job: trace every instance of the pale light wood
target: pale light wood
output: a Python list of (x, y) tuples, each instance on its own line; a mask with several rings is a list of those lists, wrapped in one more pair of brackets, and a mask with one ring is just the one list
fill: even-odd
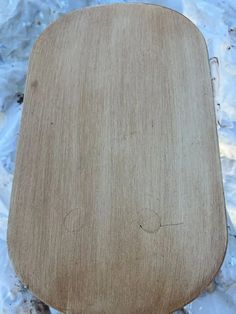
[(62, 17), (42, 34), (34, 47), (30, 62), (12, 197), (8, 237), (10, 255), (19, 276), (40, 299), (66, 313), (104, 313), (115, 314), (146, 313), (169, 313), (196, 297), (210, 282), (218, 270), (224, 256), (227, 238), (221, 173), (211, 84), (206, 46), (201, 34), (191, 22), (176, 12), (153, 5), (117, 4), (85, 9)]

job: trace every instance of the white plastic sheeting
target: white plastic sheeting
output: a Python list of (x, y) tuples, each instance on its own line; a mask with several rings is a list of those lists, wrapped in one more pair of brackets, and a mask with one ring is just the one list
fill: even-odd
[[(48, 308), (38, 301), (17, 278), (8, 257), (6, 240), (8, 213), (15, 161), (16, 146), (18, 138), (22, 107), (21, 100), (21, 92), (23, 94), (29, 56), (34, 42), (41, 32), (51, 23), (61, 15), (75, 9), (90, 5), (111, 3), (116, 1), (80, 0), (0, 0), (0, 7), (0, 313), (14, 314), (31, 313), (50, 313)], [(129, 1), (133, 2), (145, 2), (164, 5), (181, 12), (196, 24), (204, 35), (207, 42), (212, 70), (212, 80), (214, 89), (218, 128), (225, 194), (228, 218), (228, 226), (229, 242), (225, 260), (215, 281), (207, 291), (183, 310), (190, 314), (231, 314), (236, 313), (236, 180), (236, 2), (227, 0), (197, 0), (193, 1), (189, 0), (158, 0), (154, 1)], [(51, 313), (59, 313), (55, 310), (51, 309)]]

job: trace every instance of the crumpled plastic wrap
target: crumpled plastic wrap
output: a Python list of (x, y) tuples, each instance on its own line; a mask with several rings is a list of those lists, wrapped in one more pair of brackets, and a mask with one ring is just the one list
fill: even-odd
[[(8, 256), (6, 239), (9, 204), (15, 163), (16, 149), (21, 118), (23, 94), (29, 56), (33, 45), (36, 39), (43, 30), (60, 16), (75, 9), (90, 5), (110, 3), (115, 1), (84, 0), (0, 0), (0, 7), (0, 142), (0, 313), (14, 314), (31, 313), (60, 313), (46, 306), (29, 292), (16, 276)], [(236, 30), (236, 2), (228, 0), (223, 1), (201, 0), (159, 0), (145, 2), (164, 5), (182, 13), (195, 23), (199, 27), (206, 39), (209, 52), (218, 128), (223, 175), (228, 221), (228, 227), (229, 241), (225, 260), (218, 275), (207, 291), (190, 304), (178, 312), (193, 314), (231, 314), (236, 313), (236, 165)], [(116, 1), (117, 2), (143, 2), (141, 1)]]

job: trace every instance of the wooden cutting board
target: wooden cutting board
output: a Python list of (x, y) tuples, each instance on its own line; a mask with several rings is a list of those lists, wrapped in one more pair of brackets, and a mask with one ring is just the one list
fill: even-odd
[(21, 130), (11, 204), (8, 234), (9, 252), (17, 273), (32, 292), (48, 304), (66, 313), (135, 314), (168, 313), (182, 306), (197, 296), (211, 281), (221, 265), (227, 241), (224, 202), (214, 108), (207, 50), (203, 37), (194, 25), (187, 19), (174, 11), (153, 5), (115, 4), (76, 11), (61, 18), (47, 29), (36, 42), (30, 60)]

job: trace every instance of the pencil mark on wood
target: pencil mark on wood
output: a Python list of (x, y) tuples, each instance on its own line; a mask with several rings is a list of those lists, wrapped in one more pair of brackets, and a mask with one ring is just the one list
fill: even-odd
[(79, 208), (76, 208), (71, 210), (64, 216), (63, 221), (63, 225), (67, 232), (69, 232), (73, 233), (81, 231), (86, 225), (85, 220), (80, 213), (80, 212)]
[(159, 215), (153, 210), (147, 209), (143, 209), (145, 210), (139, 211), (139, 216), (138, 223), (140, 228), (144, 231), (148, 233), (156, 233), (160, 229), (161, 223), (161, 219)]
[(185, 224), (182, 222), (178, 222), (180, 223), (175, 223), (163, 224), (162, 226), (162, 223), (160, 227), (168, 227), (181, 225)]

